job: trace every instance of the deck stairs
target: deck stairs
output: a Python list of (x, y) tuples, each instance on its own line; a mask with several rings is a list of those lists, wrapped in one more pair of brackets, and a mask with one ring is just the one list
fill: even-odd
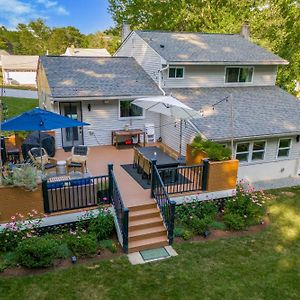
[(128, 253), (131, 253), (139, 251), (162, 247), (168, 245), (167, 231), (165, 227), (159, 210), (154, 200), (152, 203), (143, 204), (129, 207), (128, 243)]

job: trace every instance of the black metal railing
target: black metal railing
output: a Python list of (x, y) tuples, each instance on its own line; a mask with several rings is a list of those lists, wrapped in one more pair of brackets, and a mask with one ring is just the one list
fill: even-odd
[(160, 175), (163, 182), (165, 188), (168, 194), (174, 194), (188, 192), (197, 191), (201, 191), (203, 188), (203, 174), (204, 166), (202, 163), (201, 165), (183, 166), (176, 167), (172, 168), (162, 168), (158, 169)]
[(42, 188), (44, 204), (44, 209), (46, 213), (50, 213), (69, 210), (91, 207), (101, 204), (109, 203), (109, 175), (104, 175), (102, 176), (90, 177), (66, 180), (62, 181), (43, 180), (42, 184)]
[(160, 211), (165, 225), (167, 229), (168, 235), (169, 244), (173, 244), (174, 232), (175, 209), (176, 202), (170, 199), (163, 182), (159, 172), (156, 166), (156, 162), (154, 159), (152, 162), (151, 189), (152, 196), (155, 200)]
[(129, 211), (127, 207), (125, 206), (123, 201), (121, 195), (113, 170), (113, 166), (111, 163), (109, 166), (108, 164), (109, 180), (109, 194), (110, 200), (114, 208), (118, 223), (121, 234), (122, 234), (123, 248), (126, 253), (128, 252), (128, 219)]

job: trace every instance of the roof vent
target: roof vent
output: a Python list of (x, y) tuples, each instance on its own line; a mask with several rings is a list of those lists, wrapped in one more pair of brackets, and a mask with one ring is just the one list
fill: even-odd
[(250, 26), (248, 21), (245, 21), (242, 26), (241, 28), (240, 35), (246, 39), (247, 40), (251, 39), (250, 38)]
[(162, 44), (160, 44), (160, 48), (164, 48), (165, 46)]

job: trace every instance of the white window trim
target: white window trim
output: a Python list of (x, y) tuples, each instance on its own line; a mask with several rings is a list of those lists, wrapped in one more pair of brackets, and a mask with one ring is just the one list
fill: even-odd
[[(276, 156), (276, 160), (281, 160), (289, 158), (291, 154), (292, 144), (292, 138), (281, 138), (278, 140), (277, 149)], [(280, 142), (282, 140), (286, 140), (284, 139), (289, 139), (290, 141), (290, 146), (288, 147), (279, 148)], [(285, 150), (288, 149), (289, 151), (288, 156), (284, 156), (280, 157), (278, 156), (279, 150)]]
[[(240, 161), (240, 164), (261, 162), (265, 160), (266, 154), (267, 144), (267, 140), (257, 140), (253, 141), (249, 141), (241, 142), (236, 143), (235, 148), (235, 158), (238, 159), (236, 158), (237, 152), (237, 146), (241, 144), (249, 143), (249, 147), (248, 151), (240, 152), (237, 153), (239, 154), (243, 154), (248, 153), (248, 160), (246, 161)], [(251, 157), (253, 157), (253, 153), (260, 152), (262, 152), (262, 150), (253, 150), (253, 147), (255, 142), (264, 142), (265, 144), (265, 146), (263, 152), (263, 158), (261, 159), (255, 159), (255, 160)]]
[[(168, 71), (168, 79), (175, 80), (183, 80), (185, 77), (185, 67), (177, 66), (169, 66)], [(183, 71), (183, 77), (176, 77), (176, 69), (182, 69)], [(173, 69), (171, 68), (175, 69), (175, 77), (170, 77), (170, 69)]]
[(121, 117), (120, 113), (122, 112), (120, 112), (121, 106), (120, 108), (121, 104), (121, 101), (131, 101), (131, 102), (134, 100), (130, 99), (120, 99), (118, 102), (118, 119), (121, 120), (138, 120), (145, 119), (145, 109), (142, 108), (143, 114), (142, 116), (128, 117)]
[[(236, 65), (238, 66), (225, 66), (224, 83), (227, 85), (238, 85), (253, 84), (253, 80), (254, 76), (255, 68), (254, 66), (250, 66), (246, 65), (242, 66)], [(250, 68), (254, 69), (253, 70), (252, 73), (252, 77), (250, 82), (227, 82), (226, 79), (227, 69), (230, 68), (247, 68), (245, 67)], [(240, 70), (239, 73), (240, 75)]]

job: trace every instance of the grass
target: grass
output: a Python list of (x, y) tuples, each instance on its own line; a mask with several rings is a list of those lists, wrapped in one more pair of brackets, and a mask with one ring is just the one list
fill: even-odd
[(5, 104), (8, 110), (8, 113), (6, 117), (8, 118), (8, 119), (12, 117), (20, 114), (28, 110), (30, 110), (38, 106), (39, 105), (38, 100), (39, 99), (16, 98), (12, 97), (3, 97), (3, 104)]
[(300, 188), (272, 191), (272, 200), (268, 201), (271, 223), (265, 231), (250, 236), (216, 240), (204, 242), (190, 242), (174, 245), (179, 256), (156, 263), (134, 266), (130, 265), (126, 256), (89, 265), (75, 266), (69, 269), (53, 271), (44, 274), (17, 278), (0, 278), (0, 294), (2, 299), (220, 299), (299, 299), (300, 289), (299, 283), (300, 279)]

